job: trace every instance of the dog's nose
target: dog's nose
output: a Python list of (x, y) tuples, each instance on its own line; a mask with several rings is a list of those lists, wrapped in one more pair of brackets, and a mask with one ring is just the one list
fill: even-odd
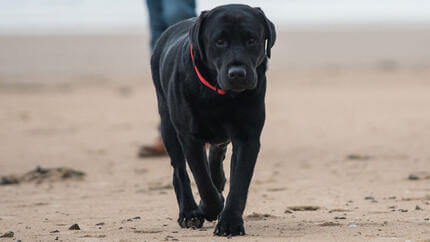
[(241, 79), (245, 78), (246, 74), (246, 69), (240, 66), (232, 66), (234, 67), (230, 67), (228, 71), (228, 77), (231, 79)]

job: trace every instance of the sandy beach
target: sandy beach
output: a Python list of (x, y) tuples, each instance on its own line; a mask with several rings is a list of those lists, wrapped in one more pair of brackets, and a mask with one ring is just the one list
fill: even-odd
[[(385, 32), (372, 31), (348, 34), (334, 31), (327, 33), (293, 32), (280, 34), (270, 65), (267, 98), (267, 119), (262, 139), (262, 147), (251, 186), (245, 216), (246, 236), (231, 238), (239, 241), (430, 241), (430, 84), (429, 51), (425, 44), (430, 41), (430, 32), (421, 30), (398, 30)], [(171, 182), (172, 170), (167, 157), (139, 159), (137, 153), (139, 146), (152, 141), (157, 134), (156, 127), (158, 122), (155, 95), (149, 75), (147, 41), (146, 36), (0, 36), (0, 177), (18, 177), (40, 166), (37, 177), (24, 179), (18, 184), (0, 185), (0, 236), (12, 230), (12, 237), (0, 240), (44, 241), (57, 239), (67, 241), (85, 240), (128, 241), (220, 241), (229, 239), (212, 236), (215, 223), (206, 221), (202, 229), (181, 229), (176, 222), (178, 210)], [(85, 173), (76, 178), (69, 174), (45, 178), (43, 168), (67, 167)], [(228, 175), (231, 146), (224, 165)], [(81, 230), (68, 230), (74, 224), (78, 224)], [(197, 189), (193, 182), (193, 190), (198, 201)], [(360, 40), (357, 36), (367, 36), (367, 40)]]

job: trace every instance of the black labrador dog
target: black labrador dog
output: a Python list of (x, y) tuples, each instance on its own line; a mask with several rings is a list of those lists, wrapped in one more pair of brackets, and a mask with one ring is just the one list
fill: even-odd
[[(174, 169), (173, 183), (180, 212), (178, 222), (181, 227), (201, 227), (205, 219), (210, 221), (218, 219), (214, 234), (227, 236), (245, 234), (242, 217), (245, 207), (249, 187), (260, 146), (260, 136), (265, 120), (265, 101), (267, 61), (276, 37), (274, 25), (266, 17), (262, 10), (245, 5), (234, 4), (217, 7), (209, 11), (203, 11), (199, 17), (183, 21), (166, 30), (156, 44), (151, 60), (152, 76), (157, 95), (159, 112), (161, 119), (161, 134)], [(231, 161), (230, 188), (225, 205), (222, 193), (226, 180), (222, 164), (225, 157), (227, 146), (231, 142), (233, 146)], [(190, 180), (186, 172), (186, 160), (197, 185), (201, 200), (199, 206), (195, 202), (190, 185)], [(208, 159), (205, 147), (208, 142), (210, 146)]]

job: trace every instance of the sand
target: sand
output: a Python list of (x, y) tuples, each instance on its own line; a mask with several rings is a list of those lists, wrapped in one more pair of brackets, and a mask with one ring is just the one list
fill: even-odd
[[(262, 147), (251, 186), (245, 215), (246, 236), (232, 239), (239, 241), (398, 241), (430, 241), (430, 148), (430, 69), (423, 67), (383, 67), (292, 69), (279, 68), (282, 58), (278, 56), (269, 75), (267, 99), (267, 119), (262, 139)], [(0, 186), (0, 236), (9, 231), (14, 231), (13, 239), (27, 241), (66, 240), (151, 241), (168, 240), (191, 241), (219, 241), (228, 239), (212, 236), (215, 223), (206, 221), (202, 230), (181, 229), (176, 222), (178, 210), (171, 182), (172, 170), (167, 157), (140, 159), (136, 155), (140, 145), (152, 141), (156, 135), (157, 121), (155, 95), (149, 77), (146, 73), (139, 82), (132, 78), (114, 82), (106, 81), (69, 83), (65, 85), (36, 85), (24, 86), (4, 85), (0, 90), (0, 176), (23, 174), (40, 166), (44, 168), (67, 167), (85, 172), (84, 180), (60, 179)], [(224, 165), (228, 172), (231, 146)], [(68, 230), (73, 224), (78, 224), (80, 230)], [(197, 189), (193, 182), (193, 189), (198, 201)]]

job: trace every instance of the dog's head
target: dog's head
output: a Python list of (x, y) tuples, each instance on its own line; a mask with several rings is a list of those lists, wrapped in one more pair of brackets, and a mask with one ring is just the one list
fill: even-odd
[(254, 89), (257, 85), (258, 80), (257, 73), (257, 67), (262, 64), (266, 57), (270, 58), (271, 54), (271, 49), (275, 42), (276, 37), (275, 28), (272, 22), (268, 19), (260, 8), (253, 8), (247, 5), (233, 4), (218, 7), (208, 11), (203, 11), (196, 20), (190, 31), (190, 39), (193, 47), (195, 58), (197, 58), (216, 74), (217, 83), (220, 88), (224, 90), (242, 91), (248, 89)]

